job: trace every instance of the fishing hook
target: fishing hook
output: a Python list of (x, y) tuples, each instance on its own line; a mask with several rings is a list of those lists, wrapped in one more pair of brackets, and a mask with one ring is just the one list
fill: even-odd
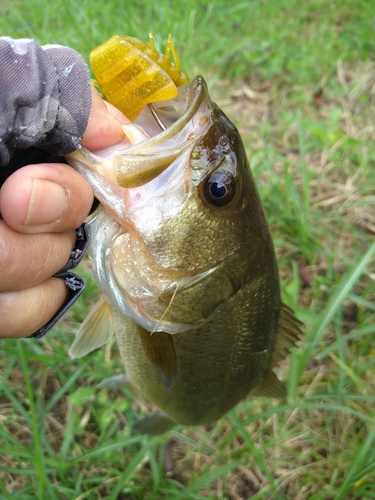
[(148, 103), (147, 105), (149, 109), (155, 120), (164, 132), (165, 129), (166, 130), (167, 127), (166, 127), (157, 113), (152, 103)]

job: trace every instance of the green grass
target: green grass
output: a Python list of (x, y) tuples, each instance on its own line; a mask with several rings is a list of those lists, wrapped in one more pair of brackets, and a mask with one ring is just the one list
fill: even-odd
[[(70, 360), (67, 353), (73, 333), (98, 295), (91, 282), (83, 298), (43, 341), (2, 341), (0, 396), (0, 499), (165, 499), (286, 500), (358, 500), (375, 498), (375, 304), (374, 246), (375, 220), (375, 98), (375, 38), (373, 34), (375, 11), (372, 0), (294, 1), (208, 2), (188, 0), (181, 5), (176, 2), (68, 1), (26, 0), (0, 3), (0, 34), (16, 37), (33, 37), (42, 43), (62, 43), (78, 49), (87, 59), (90, 50), (117, 32), (147, 39), (150, 30), (162, 49), (168, 34), (172, 33), (185, 70), (192, 76), (200, 72), (208, 80), (212, 94), (242, 134), (267, 213), (278, 254), (283, 297), (306, 325), (305, 338), (279, 370), (288, 383), (289, 401), (279, 402), (266, 399), (245, 400), (214, 426), (191, 428), (178, 427), (167, 437), (150, 439), (130, 434), (130, 425), (141, 415), (152, 411), (150, 403), (127, 389), (99, 388), (100, 380), (123, 371), (115, 344), (97, 351), (80, 360)], [(81, 274), (90, 277), (86, 263), (80, 267)]]

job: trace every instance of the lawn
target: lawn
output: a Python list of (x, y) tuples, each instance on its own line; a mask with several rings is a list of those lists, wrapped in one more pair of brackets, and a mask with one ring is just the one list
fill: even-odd
[(266, 211), (277, 252), (284, 300), (305, 324), (305, 336), (277, 372), (288, 385), (288, 400), (280, 401), (264, 398), (245, 400), (216, 424), (208, 427), (185, 428), (181, 426), (162, 437), (148, 438), (130, 433), (132, 422), (154, 410), (151, 404), (134, 391), (100, 387), (101, 380), (123, 371), (116, 345), (107, 346), (79, 360), (70, 360), (67, 353), (76, 329), (100, 294), (90, 279), (89, 263), (85, 261), (78, 271), (90, 281), (84, 296), (44, 340), (1, 340), (0, 371), (0, 499), (23, 499), (195, 500), (204, 499), (243, 500), (359, 500), (375, 498), (375, 242), (375, 7), (372, 0), (305, 0), (200, 1), (172, 2), (73, 0), (44, 0), (0, 1), (0, 34), (15, 37), (32, 37), (41, 43), (56, 43), (74, 46), (87, 60), (90, 50), (114, 34), (126, 34), (146, 40), (151, 31), (161, 51), (171, 31), (184, 69), (191, 77), (201, 73), (209, 83), (211, 95), (241, 132)]

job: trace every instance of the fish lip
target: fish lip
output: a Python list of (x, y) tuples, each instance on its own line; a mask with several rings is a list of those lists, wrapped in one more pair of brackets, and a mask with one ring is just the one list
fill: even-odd
[[(126, 148), (127, 153), (131, 154), (139, 149), (143, 150), (160, 144), (164, 142), (175, 135), (191, 120), (198, 110), (203, 101), (209, 98), (207, 85), (203, 77), (197, 76), (187, 84), (187, 89), (188, 99), (186, 111), (169, 127), (158, 134), (132, 146)], [(189, 96), (191, 96), (191, 99), (189, 103)]]

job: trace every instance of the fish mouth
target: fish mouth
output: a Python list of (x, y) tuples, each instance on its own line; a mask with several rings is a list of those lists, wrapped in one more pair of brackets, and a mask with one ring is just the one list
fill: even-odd
[[(123, 188), (131, 188), (143, 185), (156, 177), (184, 152), (190, 148), (195, 139), (201, 135), (208, 127), (210, 100), (206, 83), (200, 75), (187, 84), (181, 86), (177, 97), (164, 101), (155, 102), (145, 108), (135, 120), (129, 124), (122, 126), (127, 139), (118, 145), (101, 151), (91, 152), (82, 147), (67, 156), (68, 163), (78, 169), (80, 164), (108, 178)], [(202, 105), (204, 109), (199, 112)]]
[[(141, 150), (141, 155), (146, 150), (162, 144), (168, 144), (169, 139), (173, 138), (177, 133), (181, 131), (197, 112), (203, 101), (208, 98), (208, 91), (206, 83), (202, 76), (198, 76), (190, 82), (179, 88), (179, 92), (177, 98), (173, 98), (166, 101), (153, 102), (148, 109), (161, 127), (163, 131), (143, 142), (128, 149), (128, 151), (136, 151)], [(144, 117), (141, 113), (138, 118), (132, 123), (139, 124), (144, 124)], [(146, 118), (147, 122), (144, 127), (147, 132), (149, 120)]]

